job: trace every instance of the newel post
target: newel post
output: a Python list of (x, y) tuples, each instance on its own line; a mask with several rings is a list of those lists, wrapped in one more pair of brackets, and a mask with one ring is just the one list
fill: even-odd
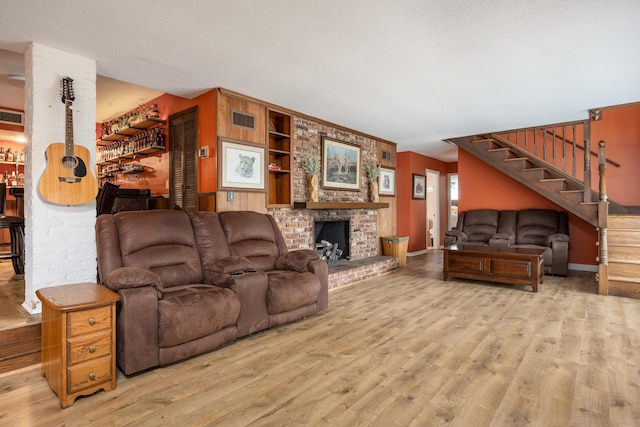
[(608, 246), (607, 239), (608, 217), (608, 203), (606, 191), (606, 154), (605, 143), (602, 139), (598, 145), (599, 195), (598, 215), (599, 247), (599, 254), (598, 258), (599, 262), (598, 271), (598, 291), (600, 295), (608, 295)]

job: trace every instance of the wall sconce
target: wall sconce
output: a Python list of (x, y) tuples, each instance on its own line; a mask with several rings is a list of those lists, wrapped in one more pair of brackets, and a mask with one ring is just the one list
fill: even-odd
[(589, 117), (591, 121), (598, 121), (602, 119), (602, 110), (600, 109), (590, 109), (589, 112)]

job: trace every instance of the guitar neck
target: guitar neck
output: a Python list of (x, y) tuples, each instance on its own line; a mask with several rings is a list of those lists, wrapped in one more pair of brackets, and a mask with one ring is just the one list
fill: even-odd
[(74, 156), (74, 147), (73, 124), (73, 117), (72, 100), (66, 100), (65, 103), (65, 154), (67, 156)]

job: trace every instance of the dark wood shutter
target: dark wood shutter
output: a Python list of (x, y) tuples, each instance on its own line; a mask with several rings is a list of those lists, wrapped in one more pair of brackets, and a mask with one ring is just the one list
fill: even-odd
[(169, 116), (170, 162), (170, 194), (172, 206), (178, 206), (185, 210), (191, 211), (197, 209), (197, 178), (198, 118), (198, 111), (197, 106)]

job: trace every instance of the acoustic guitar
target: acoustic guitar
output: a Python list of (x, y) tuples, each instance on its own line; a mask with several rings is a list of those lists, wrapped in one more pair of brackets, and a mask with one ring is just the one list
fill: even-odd
[(75, 99), (71, 78), (65, 77), (61, 81), (62, 91), (62, 101), (65, 105), (65, 143), (53, 143), (48, 146), (45, 155), (47, 166), (39, 182), (39, 193), (48, 202), (61, 205), (82, 205), (95, 199), (98, 190), (96, 180), (87, 167), (90, 157), (90, 152), (86, 147), (74, 145), (73, 128), (73, 110), (72, 106)]

